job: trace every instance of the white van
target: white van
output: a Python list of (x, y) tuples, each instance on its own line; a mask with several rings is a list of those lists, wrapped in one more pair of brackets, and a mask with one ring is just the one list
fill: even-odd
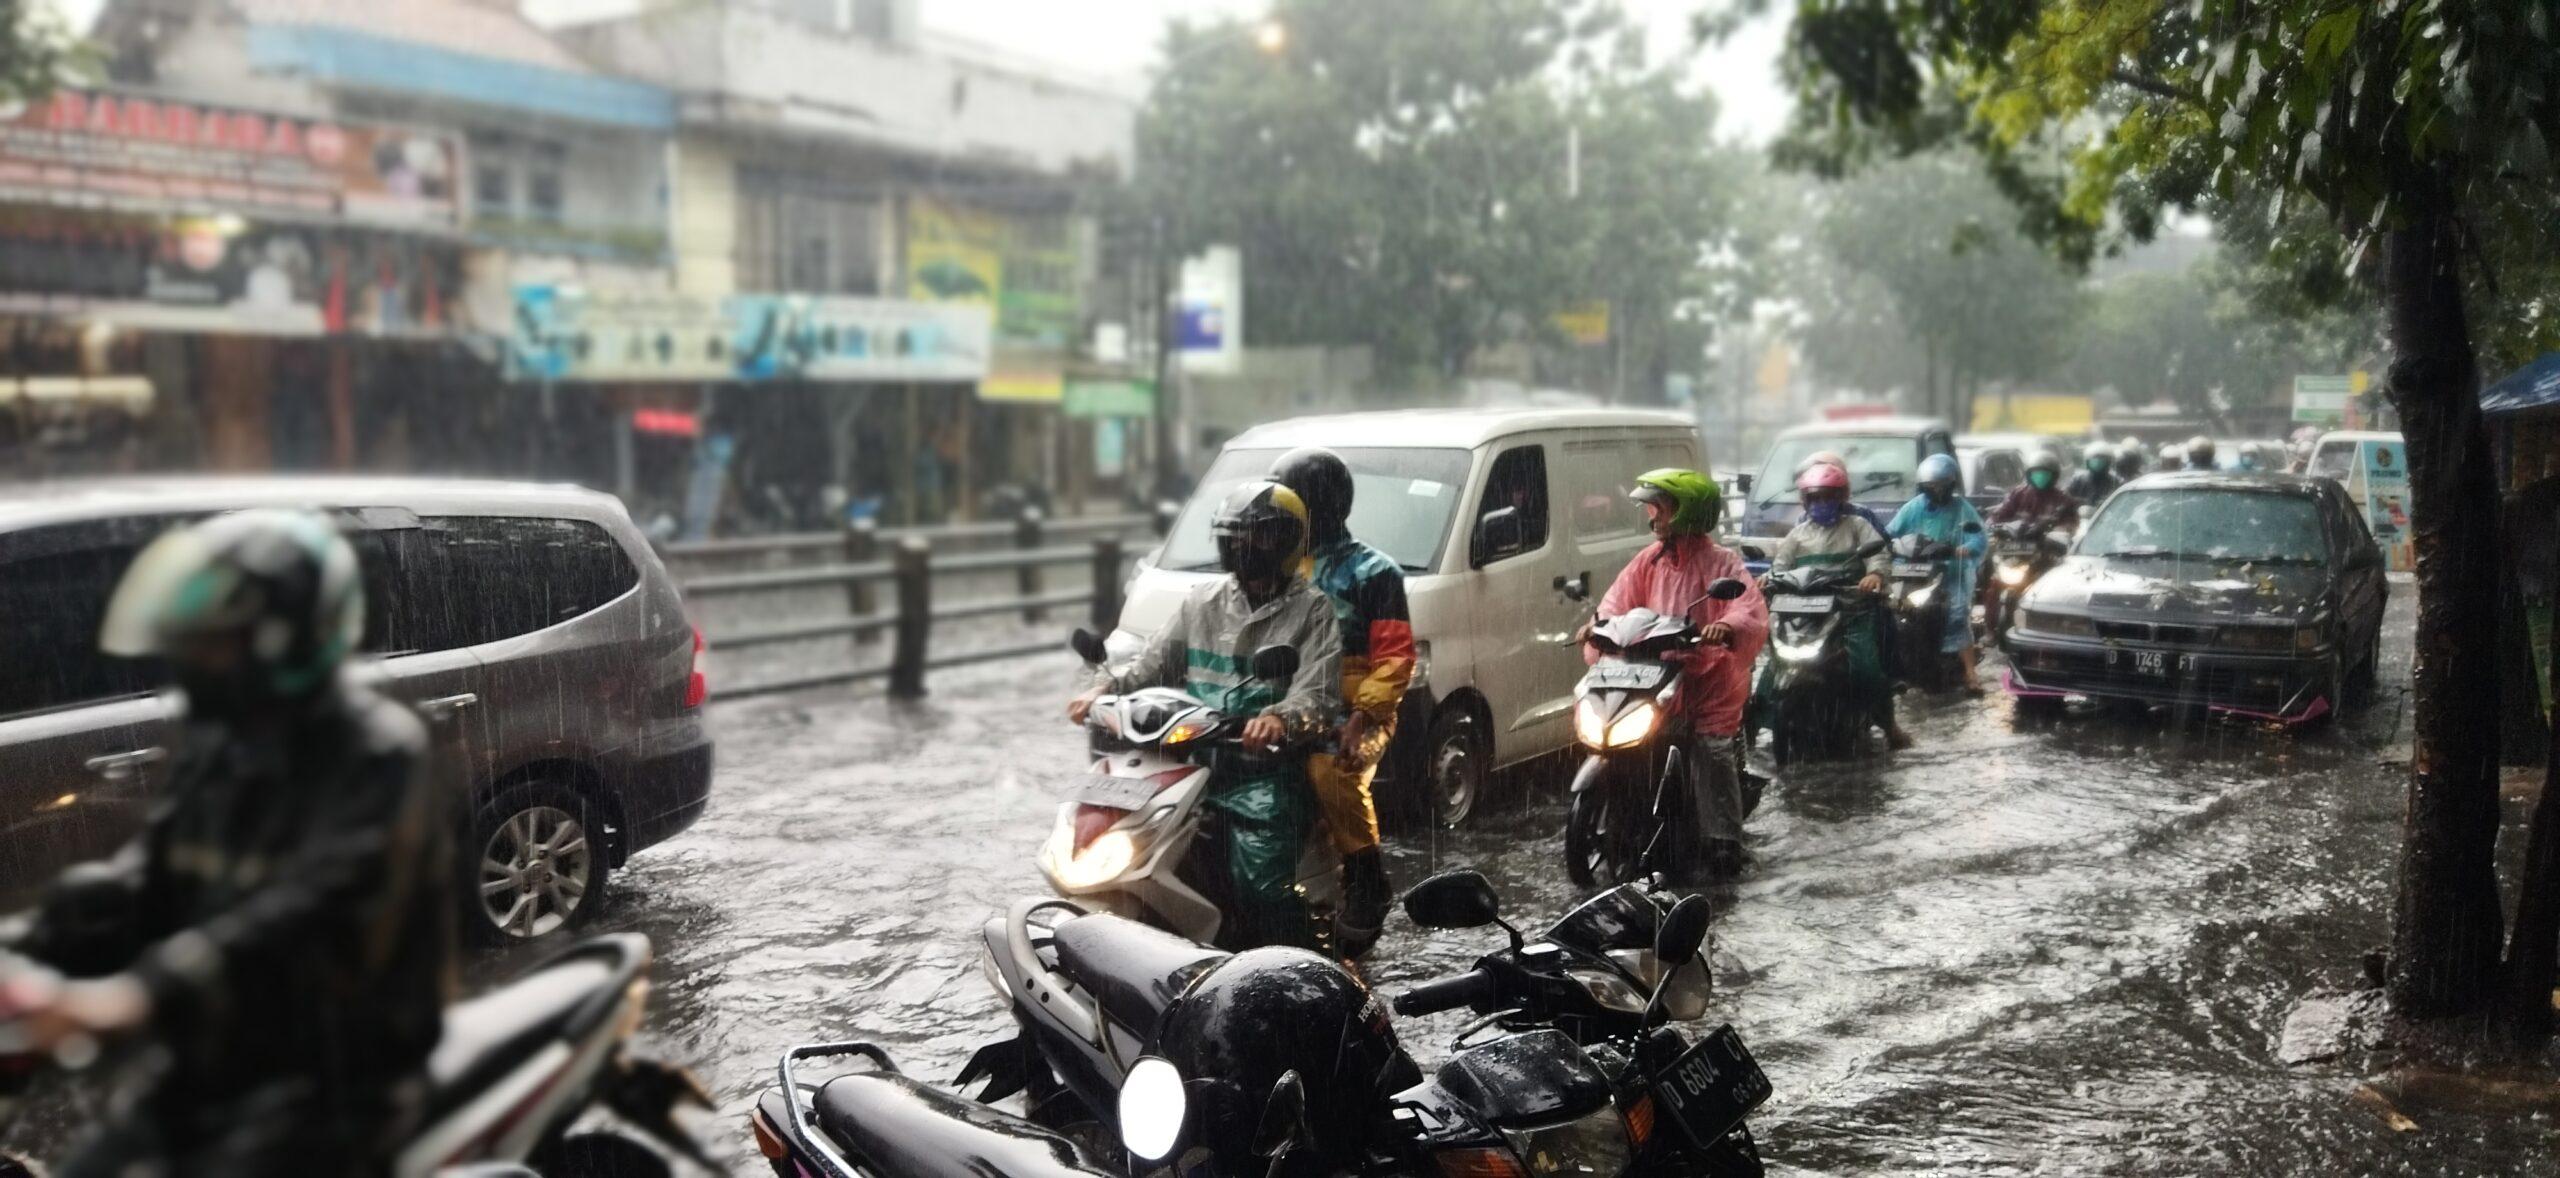
[(1352, 534), (1403, 564), (1421, 662), (1380, 776), (1380, 806), (1432, 812), (1451, 826), (1465, 821), (1483, 799), (1490, 771), (1564, 748), (1571, 741), (1570, 710), (1584, 661), (1570, 639), (1591, 608), (1566, 596), (1566, 586), (1579, 583), (1595, 602), (1631, 556), (1649, 542), (1641, 509), (1626, 497), (1637, 474), (1659, 467), (1706, 468), (1700, 438), (1691, 421), (1668, 413), (1583, 409), (1399, 410), (1298, 419), (1254, 427), (1228, 442), (1170, 528), (1166, 541), (1138, 565), (1112, 645), (1116, 658), (1165, 621), (1193, 586), (1219, 575), (1209, 523), (1220, 500), (1238, 482), (1263, 476), (1276, 458), (1300, 446), (1324, 446), (1340, 454), (1355, 476)]

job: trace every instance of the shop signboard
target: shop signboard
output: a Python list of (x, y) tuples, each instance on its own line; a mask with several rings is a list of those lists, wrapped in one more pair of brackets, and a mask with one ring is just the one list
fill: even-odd
[(1065, 383), (1063, 410), (1066, 417), (1083, 419), (1151, 418), (1156, 404), (1152, 381), (1123, 378), (1077, 377)]
[(64, 314), (135, 329), (291, 336), (349, 333), (392, 335), (440, 332), (450, 326), (450, 304), (459, 280), (459, 253), (451, 243), (414, 235), (336, 233), (308, 224), (253, 221), (231, 215), (167, 216), (23, 205), (0, 210), (0, 307), (28, 313)]
[(2293, 380), (2292, 417), (2293, 422), (2314, 425), (2326, 429), (2343, 428), (2346, 424), (2350, 400), (2355, 391), (2353, 376), (2345, 375), (2298, 375)]
[(715, 300), (671, 293), (589, 292), (575, 286), (531, 284), (517, 288), (507, 356), (511, 379), (530, 381), (612, 382), (774, 380), (974, 382), (989, 375), (989, 317), (985, 308), (865, 298), (746, 294)]
[(593, 292), (577, 286), (527, 285), (517, 289), (506, 354), (508, 377), (520, 381), (719, 381), (731, 377), (730, 332), (716, 301), (673, 293)]
[(2395, 441), (2367, 441), (2359, 447), (2363, 455), (2366, 509), (2371, 529), (2392, 571), (2411, 571), (2414, 567), (2407, 506), (2409, 497), (2406, 455), (2402, 444)]
[(459, 146), (451, 135), (402, 127), (308, 118), (96, 89), (65, 88), (0, 125), (0, 200), (158, 213), (218, 214), (303, 220), (325, 220), (413, 229), (456, 229), (461, 221)]

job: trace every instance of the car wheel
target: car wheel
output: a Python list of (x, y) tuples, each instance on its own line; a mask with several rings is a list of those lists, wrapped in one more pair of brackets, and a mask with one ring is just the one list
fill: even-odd
[(610, 868), (588, 800), (579, 791), (561, 782), (534, 781), (505, 789), (479, 808), (467, 852), (474, 857), (472, 902), (467, 923), (475, 938), (492, 943), (521, 942), (580, 926), (590, 918), (600, 901)]
[(1483, 801), (1490, 774), (1490, 754), (1482, 727), (1473, 714), (1461, 704), (1443, 708), (1432, 723), (1427, 749), (1428, 799), (1441, 826), (1454, 828), (1464, 825)]

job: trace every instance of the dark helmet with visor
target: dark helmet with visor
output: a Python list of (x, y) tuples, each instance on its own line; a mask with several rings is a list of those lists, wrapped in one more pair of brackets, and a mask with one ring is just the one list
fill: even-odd
[(194, 713), (221, 714), (311, 697), (327, 685), (358, 644), (365, 618), (362, 580), (355, 552), (327, 518), (312, 512), (260, 509), (224, 515), (164, 534), (141, 551), (118, 583), (101, 624), (100, 648), (116, 656), (165, 659)]
[(1333, 451), (1322, 447), (1304, 447), (1284, 453), (1271, 467), (1267, 477), (1297, 493), (1305, 507), (1312, 538), (1317, 541), (1333, 540), (1347, 534), (1347, 519), (1355, 498), (1352, 475), (1343, 459)]
[(1286, 579), (1294, 574), (1308, 546), (1308, 512), (1301, 497), (1287, 486), (1266, 479), (1243, 482), (1226, 495), (1212, 520), (1212, 531), (1223, 570), (1243, 581), (1267, 583)]

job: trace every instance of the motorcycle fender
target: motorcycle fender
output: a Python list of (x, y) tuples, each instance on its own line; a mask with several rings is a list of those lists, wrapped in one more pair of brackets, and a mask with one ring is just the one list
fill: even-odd
[(1665, 752), (1663, 772), (1656, 782), (1656, 790), (1653, 802), (1653, 815), (1658, 820), (1667, 821), (1679, 813), (1678, 807), (1684, 799), (1673, 787), (1673, 783), (1685, 780), (1684, 750), (1675, 744)]
[(1596, 788), (1606, 779), (1609, 763), (1609, 758), (1594, 754), (1586, 757), (1573, 779), (1569, 790), (1569, 794), (1580, 794)]

